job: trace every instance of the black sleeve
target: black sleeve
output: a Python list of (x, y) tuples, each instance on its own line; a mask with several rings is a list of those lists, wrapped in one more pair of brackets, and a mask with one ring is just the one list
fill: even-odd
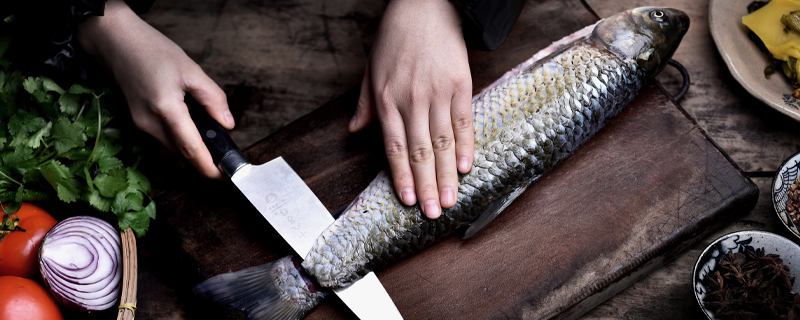
[(469, 47), (480, 50), (493, 50), (497, 48), (504, 42), (513, 26), (517, 20), (522, 10), (524, 0), (452, 0), (462, 13), (463, 21), (463, 31), (466, 43)]
[[(78, 25), (91, 16), (103, 16), (106, 0), (29, 0), (27, 1), (5, 1), (0, 6), (0, 19), (6, 19), (6, 22), (0, 22), (3, 26), (3, 31), (11, 34), (13, 38), (9, 53), (14, 61), (18, 61), (23, 68), (31, 72), (42, 73), (52, 77), (57, 81), (75, 82), (86, 84), (90, 67), (86, 66), (89, 60), (79, 47), (74, 36)], [(137, 15), (146, 12), (155, 0), (124, 0)]]

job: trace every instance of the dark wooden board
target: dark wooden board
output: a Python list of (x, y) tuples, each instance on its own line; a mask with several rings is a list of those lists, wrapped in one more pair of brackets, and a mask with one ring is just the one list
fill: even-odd
[[(447, 318), (539, 318), (560, 315), (571, 318), (587, 311), (662, 263), (720, 223), (728, 222), (754, 205), (758, 190), (660, 89), (650, 85), (639, 99), (578, 153), (540, 181), (478, 237), (461, 243), (456, 235), (378, 274), (406, 319)], [(231, 184), (203, 181), (190, 174), (172, 182), (168, 190), (158, 195), (159, 219), (142, 245), (150, 256), (142, 257), (152, 275), (167, 283), (167, 294), (177, 296), (182, 318), (237, 318), (234, 314), (196, 300), (188, 290), (207, 276), (260, 264), (290, 253), (289, 248)], [(256, 144), (245, 153), (256, 164), (282, 155), (298, 172), (331, 211), (350, 201), (385, 165), (378, 128), (350, 136), (345, 130), (358, 93), (351, 92)], [(533, 1), (526, 5), (525, 13), (504, 47), (492, 53), (469, 53), (476, 91), (545, 45), (595, 20), (577, 1)], [(349, 316), (345, 307), (334, 298), (313, 312), (309, 318), (324, 319)], [(159, 310), (151, 309), (141, 300), (139, 317), (156, 318)], [(233, 91), (230, 100), (248, 100), (240, 95)]]
[[(649, 85), (632, 104), (578, 152), (536, 183), (480, 235), (462, 243), (457, 234), (377, 274), (406, 319), (527, 318), (573, 317), (582, 314), (669, 259), (721, 223), (730, 221), (754, 207), (759, 190), (655, 84)], [(186, 260), (198, 270), (198, 279), (259, 264), (290, 253), (290, 249), (230, 184), (208, 184), (196, 190), (167, 192), (157, 198), (165, 213), (162, 220), (179, 237)], [(380, 148), (375, 148), (376, 132), (350, 136), (324, 124), (348, 121), (341, 107), (357, 99), (353, 91), (293, 125), (245, 152), (249, 158), (262, 160), (260, 154), (281, 153), (331, 210), (351, 200), (384, 165)], [(348, 310), (334, 300), (311, 313), (309, 319), (347, 318)]]

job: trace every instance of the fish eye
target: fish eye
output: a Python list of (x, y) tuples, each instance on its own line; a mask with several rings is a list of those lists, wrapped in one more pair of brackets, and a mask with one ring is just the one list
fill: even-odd
[(661, 10), (655, 10), (650, 12), (650, 17), (654, 20), (661, 22), (662, 22), (665, 20), (666, 16), (665, 12)]

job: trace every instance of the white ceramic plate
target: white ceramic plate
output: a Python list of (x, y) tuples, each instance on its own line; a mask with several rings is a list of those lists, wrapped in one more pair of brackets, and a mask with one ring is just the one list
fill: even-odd
[(745, 245), (756, 249), (764, 247), (765, 254), (777, 254), (781, 256), (783, 263), (790, 268), (790, 274), (797, 279), (794, 283), (792, 291), (800, 293), (800, 251), (800, 247), (789, 239), (772, 233), (760, 231), (739, 231), (722, 236), (710, 244), (701, 254), (694, 268), (692, 283), (697, 301), (706, 316), (711, 320), (717, 320), (713, 313), (705, 308), (703, 301), (707, 290), (702, 281), (716, 266), (729, 251), (739, 252), (743, 250)]
[(716, 46), (734, 78), (751, 94), (769, 106), (800, 122), (800, 102), (791, 95), (793, 89), (791, 85), (780, 72), (775, 73), (770, 79), (766, 79), (763, 72), (769, 61), (767, 55), (760, 51), (754, 43), (748, 37), (749, 29), (741, 23), (741, 18), (747, 14), (747, 6), (753, 0), (711, 0), (709, 7), (709, 27)]
[(785, 160), (778, 169), (772, 183), (772, 199), (774, 208), (778, 216), (785, 226), (796, 236), (800, 239), (800, 230), (798, 230), (798, 226), (793, 223), (789, 214), (786, 209), (786, 202), (788, 198), (788, 190), (797, 178), (800, 177), (800, 153), (797, 153)]

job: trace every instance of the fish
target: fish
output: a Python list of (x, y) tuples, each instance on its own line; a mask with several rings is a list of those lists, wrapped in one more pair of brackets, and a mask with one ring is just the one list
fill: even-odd
[(199, 297), (245, 311), (249, 319), (301, 319), (331, 293), (331, 289), (345, 287), (372, 271), (378, 271), (414, 253), (459, 230), (465, 230), (465, 240), (481, 231), (532, 183), (572, 154), (633, 100), (645, 83), (664, 69), (689, 27), (689, 17), (683, 12), (672, 8), (640, 7), (611, 16), (560, 40), (519, 65), (472, 98), (475, 141), (473, 169), (459, 176), (458, 201), (452, 208), (444, 209), (438, 219), (427, 219), (418, 205), (404, 206), (393, 187), (391, 174), (383, 170), (342, 212), (335, 222), (320, 235), (311, 251), (303, 258), (289, 256), (261, 265), (214, 276), (197, 285), (193, 290)]

